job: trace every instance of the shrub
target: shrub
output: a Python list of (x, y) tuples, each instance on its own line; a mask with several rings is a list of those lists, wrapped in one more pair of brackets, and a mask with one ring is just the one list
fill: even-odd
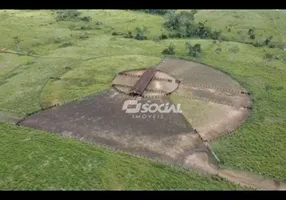
[(265, 42), (264, 40), (265, 45), (269, 45), (273, 37), (274, 36), (269, 36), (271, 37), (266, 38)]
[(89, 22), (93, 19), (89, 16), (85, 16), (81, 18), (81, 20), (87, 22)]
[(92, 29), (91, 25), (87, 24), (83, 25), (79, 28), (82, 30), (91, 30)]
[(164, 33), (162, 33), (159, 37), (160, 40), (168, 39), (168, 36)]
[(145, 35), (146, 31), (147, 33), (147, 28), (145, 27), (141, 28), (137, 27), (135, 29), (136, 34), (134, 38), (138, 40), (146, 40), (147, 38)]
[(175, 47), (173, 43), (170, 43), (168, 47), (162, 51), (162, 54), (175, 55)]
[(250, 34), (250, 39), (255, 39), (255, 35), (253, 33), (251, 36)]
[(197, 57), (201, 54), (201, 44), (196, 44), (193, 46), (189, 41), (185, 43), (186, 48), (188, 52), (188, 55), (192, 56)]
[(77, 17), (79, 17), (81, 13), (79, 11), (75, 10), (58, 10), (56, 13), (56, 19), (57, 21), (70, 20), (74, 20), (79, 18)]
[(58, 46), (61, 47), (65, 47), (72, 46), (74, 44), (71, 42), (65, 42), (62, 44)]
[(124, 35), (124, 33), (118, 32), (112, 32), (112, 35), (115, 36), (120, 35)]
[(253, 46), (257, 47), (261, 47), (265, 45), (264, 44), (260, 42), (257, 42), (253, 43)]
[(124, 38), (133, 38), (132, 32), (130, 31), (128, 31), (128, 33), (124, 35)]

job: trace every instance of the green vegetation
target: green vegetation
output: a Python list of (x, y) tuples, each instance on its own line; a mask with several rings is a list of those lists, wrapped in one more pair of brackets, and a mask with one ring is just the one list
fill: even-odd
[(74, 140), (61, 137), (56, 135), (10, 125), (0, 124), (1, 149), (0, 160), (0, 189), (5, 190), (106, 190), (232, 190), (243, 189), (237, 186), (223, 180), (216, 180), (215, 177), (207, 176), (201, 176), (197, 173), (193, 172), (188, 172), (177, 167), (172, 167), (157, 163), (148, 160), (123, 153), (114, 152), (111, 150), (99, 148)]
[[(210, 65), (229, 74), (241, 83), (252, 95), (254, 102), (252, 117), (234, 134), (214, 143), (212, 147), (224, 166), (259, 173), (286, 182), (286, 128), (286, 94), (285, 90), (286, 80), (286, 54), (282, 49), (286, 47), (286, 36), (285, 13), (273, 11), (224, 11), (200, 10), (196, 14), (183, 12), (183, 17), (190, 18), (194, 16), (192, 23), (183, 20), (182, 26), (176, 27), (171, 30), (164, 25), (166, 18), (161, 15), (151, 15), (143, 12), (116, 10), (95, 10), (73, 11), (68, 14), (57, 11), (31, 11), (1, 10), (0, 15), (0, 48), (6, 48), (13, 51), (34, 52), (29, 55), (21, 56), (9, 53), (0, 53), (0, 111), (9, 113), (9, 118), (20, 116), (39, 110), (43, 104), (48, 105), (65, 102), (104, 90), (115, 73), (128, 69), (152, 66), (160, 62), (163, 57), (162, 52), (169, 46), (178, 57), (190, 59)], [(114, 153), (64, 138), (22, 128), (2, 124), (0, 129), (2, 150), (5, 152), (0, 155), (0, 189), (154, 189), (230, 189), (235, 187), (223, 181), (217, 182), (207, 177), (200, 177), (196, 174), (181, 171), (123, 154)], [(180, 38), (170, 38), (168, 33), (183, 34), (182, 28), (192, 25), (213, 34), (220, 34), (221, 38), (210, 39), (210, 34), (198, 39), (196, 34), (186, 31), (187, 35)], [(134, 39), (137, 33), (142, 40)], [(130, 32), (131, 38), (123, 37)], [(148, 31), (142, 31), (144, 25)]]

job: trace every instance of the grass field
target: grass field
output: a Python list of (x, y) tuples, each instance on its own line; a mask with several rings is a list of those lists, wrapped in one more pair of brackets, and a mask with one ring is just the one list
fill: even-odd
[[(286, 53), (282, 49), (262, 47), (258, 48), (242, 42), (247, 42), (247, 30), (252, 27), (256, 28), (257, 40), (262, 40), (272, 35), (274, 44), (286, 45), (285, 28), (283, 23), (286, 19), (285, 12), (267, 11), (199, 11), (195, 16), (198, 21), (208, 20), (207, 23), (216, 29), (224, 30), (227, 25), (233, 26), (231, 32), (223, 31), (223, 35), (228, 41), (214, 44), (212, 40), (202, 39), (168, 39), (158, 41), (151, 39), (165, 31), (162, 26), (164, 20), (163, 16), (151, 15), (142, 12), (105, 10), (95, 11), (81, 11), (83, 15), (92, 17), (92, 21), (87, 23), (67, 21), (55, 21), (55, 11), (1, 11), (0, 12), (0, 48), (18, 50), (13, 37), (19, 36), (22, 40), (19, 46), (22, 51), (35, 51), (36, 57), (0, 53), (0, 109), (1, 113), (9, 113), (9, 116), (21, 116), (40, 109), (42, 104), (62, 103), (97, 92), (109, 87), (108, 83), (116, 73), (127, 69), (147, 67), (158, 64), (163, 57), (161, 53), (171, 42), (175, 45), (176, 56), (189, 59), (185, 47), (185, 42), (201, 43), (203, 53), (195, 60), (210, 65), (227, 73), (237, 80), (252, 94), (254, 105), (252, 116), (236, 133), (212, 144), (213, 149), (226, 167), (254, 172), (286, 182), (286, 128), (286, 78)], [(1, 157), (0, 189), (232, 189), (237, 187), (223, 181), (215, 181), (207, 177), (202, 177), (194, 173), (185, 172), (130, 156), (91, 146), (78, 142), (28, 129), (1, 124), (1, 150), (5, 152)], [(112, 32), (127, 32), (143, 26), (148, 27), (148, 40), (140, 41), (119, 36), (113, 36)], [(273, 53), (281, 58), (266, 63), (263, 57), (267, 53)], [(241, 50), (234, 56), (227, 51), (234, 46), (238, 46)], [(222, 50), (220, 56), (214, 52), (219, 46)], [(81, 26), (89, 26), (93, 29), (81, 30)], [(53, 80), (49, 77), (57, 77), (61, 80)]]
[(10, 125), (0, 124), (1, 145), (0, 166), (0, 189), (5, 190), (99, 190), (199, 190), (237, 190), (242, 188), (225, 181), (221, 181), (213, 179), (209, 176), (204, 177), (195, 172), (187, 172), (181, 169), (175, 167), (171, 167), (127, 154), (114, 152), (110, 150), (99, 148), (73, 140), (50, 134), (25, 128), (19, 128)]

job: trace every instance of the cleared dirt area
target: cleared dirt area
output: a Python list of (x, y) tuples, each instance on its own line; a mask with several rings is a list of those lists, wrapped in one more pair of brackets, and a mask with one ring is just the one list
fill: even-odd
[(206, 87), (219, 89), (224, 91), (228, 91), (239, 92), (244, 90), (238, 83), (222, 72), (202, 64), (197, 63), (189, 61), (181, 60), (179, 59), (167, 58), (157, 66), (157, 69), (161, 70), (172, 75), (181, 81), (185, 85), (191, 85), (199, 87)]
[[(173, 92), (178, 88), (179, 84), (176, 79), (172, 76), (168, 74), (158, 70), (155, 74), (153, 78), (148, 85), (146, 89), (141, 96), (146, 97), (163, 96), (169, 94)], [(143, 74), (146, 69), (143, 69), (139, 70), (132, 70), (119, 73), (113, 80), (112, 82), (112, 86), (117, 90), (125, 94), (129, 94), (134, 86)]]
[[(202, 148), (204, 145), (198, 134), (197, 135), (181, 113), (175, 113), (161, 114), (157, 112), (152, 114), (138, 114), (126, 113), (122, 108), (125, 100), (130, 100), (129, 96), (119, 93), (113, 89), (110, 89), (98, 95), (91, 96), (79, 102), (73, 102), (39, 113), (27, 118), (22, 125), (44, 130), (47, 131), (60, 133), (64, 135), (109, 146), (152, 158), (167, 161), (176, 164), (180, 164), (184, 162), (183, 156), (197, 148)], [(171, 103), (167, 97), (159, 99), (153, 99), (150, 103), (162, 104), (163, 103)], [(146, 98), (141, 100), (142, 103), (147, 102)]]
[[(250, 115), (251, 107), (251, 98), (240, 85), (225, 74), (207, 66), (192, 62), (175, 59), (166, 59), (156, 67), (158, 71), (146, 88), (141, 99), (127, 95), (143, 74), (144, 69), (127, 71), (118, 74), (110, 84), (111, 88), (99, 94), (90, 96), (80, 101), (71, 102), (33, 115), (22, 121), (20, 125), (27, 126), (51, 132), (61, 133), (61, 135), (88, 141), (144, 156), (149, 158), (200, 170), (204, 172), (220, 176), (242, 185), (258, 188), (280, 188), (272, 181), (258, 181), (241, 174), (220, 169), (217, 164), (217, 159), (205, 142), (217, 139), (231, 132), (240, 126)], [(127, 109), (137, 109), (138, 103), (149, 105), (154, 104), (158, 105), (165, 104), (179, 106), (183, 113), (174, 113), (146, 112), (126, 113)], [(126, 100), (138, 101), (134, 105), (129, 104), (123, 109)], [(248, 180), (250, 184), (246, 185)]]

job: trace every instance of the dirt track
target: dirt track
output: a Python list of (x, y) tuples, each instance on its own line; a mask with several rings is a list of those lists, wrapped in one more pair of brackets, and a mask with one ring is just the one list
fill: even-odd
[(209, 158), (207, 154), (199, 152), (200, 153), (195, 153), (191, 155), (186, 159), (185, 166), (188, 166), (204, 172), (210, 174), (217, 175), (239, 185), (253, 189), (264, 190), (286, 190), (286, 185), (277, 181), (266, 179), (264, 177), (256, 175), (250, 173), (235, 171), (233, 170), (221, 169), (214, 165), (209, 162)]

